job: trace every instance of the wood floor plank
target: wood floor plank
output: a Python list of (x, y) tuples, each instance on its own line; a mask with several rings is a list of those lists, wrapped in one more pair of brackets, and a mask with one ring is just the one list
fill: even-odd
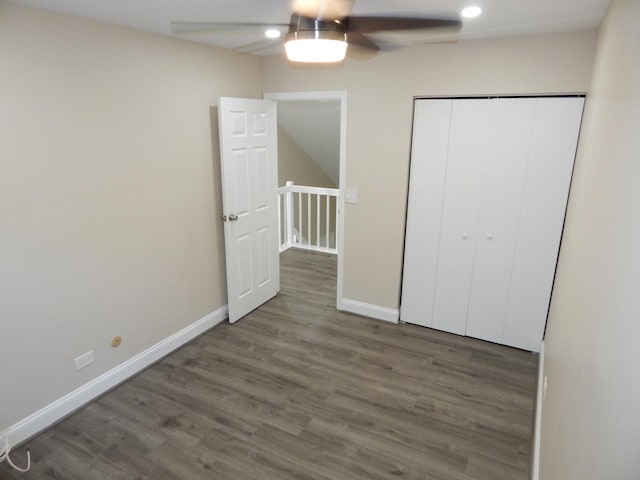
[(532, 431), (537, 358), (528, 352), (412, 325), (392, 325), (335, 310), (336, 256), (291, 249), (281, 255), (281, 291), (276, 297), (233, 325), (223, 323), (14, 451), (18, 459), (29, 445), (33, 458), (33, 470), (25, 475), (12, 472), (5, 463), (0, 464), (0, 479), (105, 479), (388, 480), (402, 478), (409, 480), (523, 480), (528, 478)]

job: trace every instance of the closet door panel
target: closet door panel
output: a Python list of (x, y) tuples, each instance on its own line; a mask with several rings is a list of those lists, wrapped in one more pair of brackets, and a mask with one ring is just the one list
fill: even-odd
[(468, 312), (466, 335), (494, 342), (501, 343), (507, 305), (521, 207), (536, 103), (535, 99), (505, 99), (492, 99), (492, 112), (491, 129), (485, 167), (478, 233)]
[(584, 99), (580, 98), (539, 98), (537, 102), (531, 145), (531, 150), (520, 219), (519, 236), (515, 253), (510, 295), (508, 303), (502, 343), (533, 351), (539, 351), (546, 320), (564, 219), (580, 126)]
[(408, 206), (400, 318), (406, 322), (427, 326), (431, 326), (440, 234), (440, 230), (449, 137), (449, 123), (451, 114), (452, 100), (447, 99), (415, 100)]
[(467, 310), (471, 280), (478, 219), (478, 210), (481, 192), (483, 170), (488, 139), (490, 104), (487, 99), (453, 100), (450, 126), (448, 160), (447, 164), (442, 219), (441, 226), (433, 312), (433, 328), (464, 335), (466, 327)]

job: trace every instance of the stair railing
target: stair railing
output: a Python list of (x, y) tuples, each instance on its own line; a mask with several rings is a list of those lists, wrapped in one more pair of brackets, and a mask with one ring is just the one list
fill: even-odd
[(292, 247), (334, 254), (338, 253), (337, 244), (338, 226), (337, 217), (339, 198), (339, 189), (296, 185), (291, 181), (287, 181), (285, 186), (278, 189), (278, 200), (280, 253)]

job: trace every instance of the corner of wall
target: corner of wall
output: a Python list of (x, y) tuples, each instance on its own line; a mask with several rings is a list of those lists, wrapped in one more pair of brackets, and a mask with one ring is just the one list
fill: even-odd
[(538, 364), (537, 391), (536, 400), (535, 419), (534, 428), (532, 454), (531, 477), (532, 480), (539, 480), (539, 474), (540, 457), (541, 435), (542, 407), (544, 389), (544, 364), (545, 346), (544, 341), (541, 343)]

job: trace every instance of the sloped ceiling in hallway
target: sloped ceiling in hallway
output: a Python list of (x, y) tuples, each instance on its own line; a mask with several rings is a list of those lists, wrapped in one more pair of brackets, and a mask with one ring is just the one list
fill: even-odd
[(339, 101), (279, 101), (277, 106), (278, 114), (278, 122), (310, 157), (336, 185), (338, 185), (339, 175), (340, 107)]

